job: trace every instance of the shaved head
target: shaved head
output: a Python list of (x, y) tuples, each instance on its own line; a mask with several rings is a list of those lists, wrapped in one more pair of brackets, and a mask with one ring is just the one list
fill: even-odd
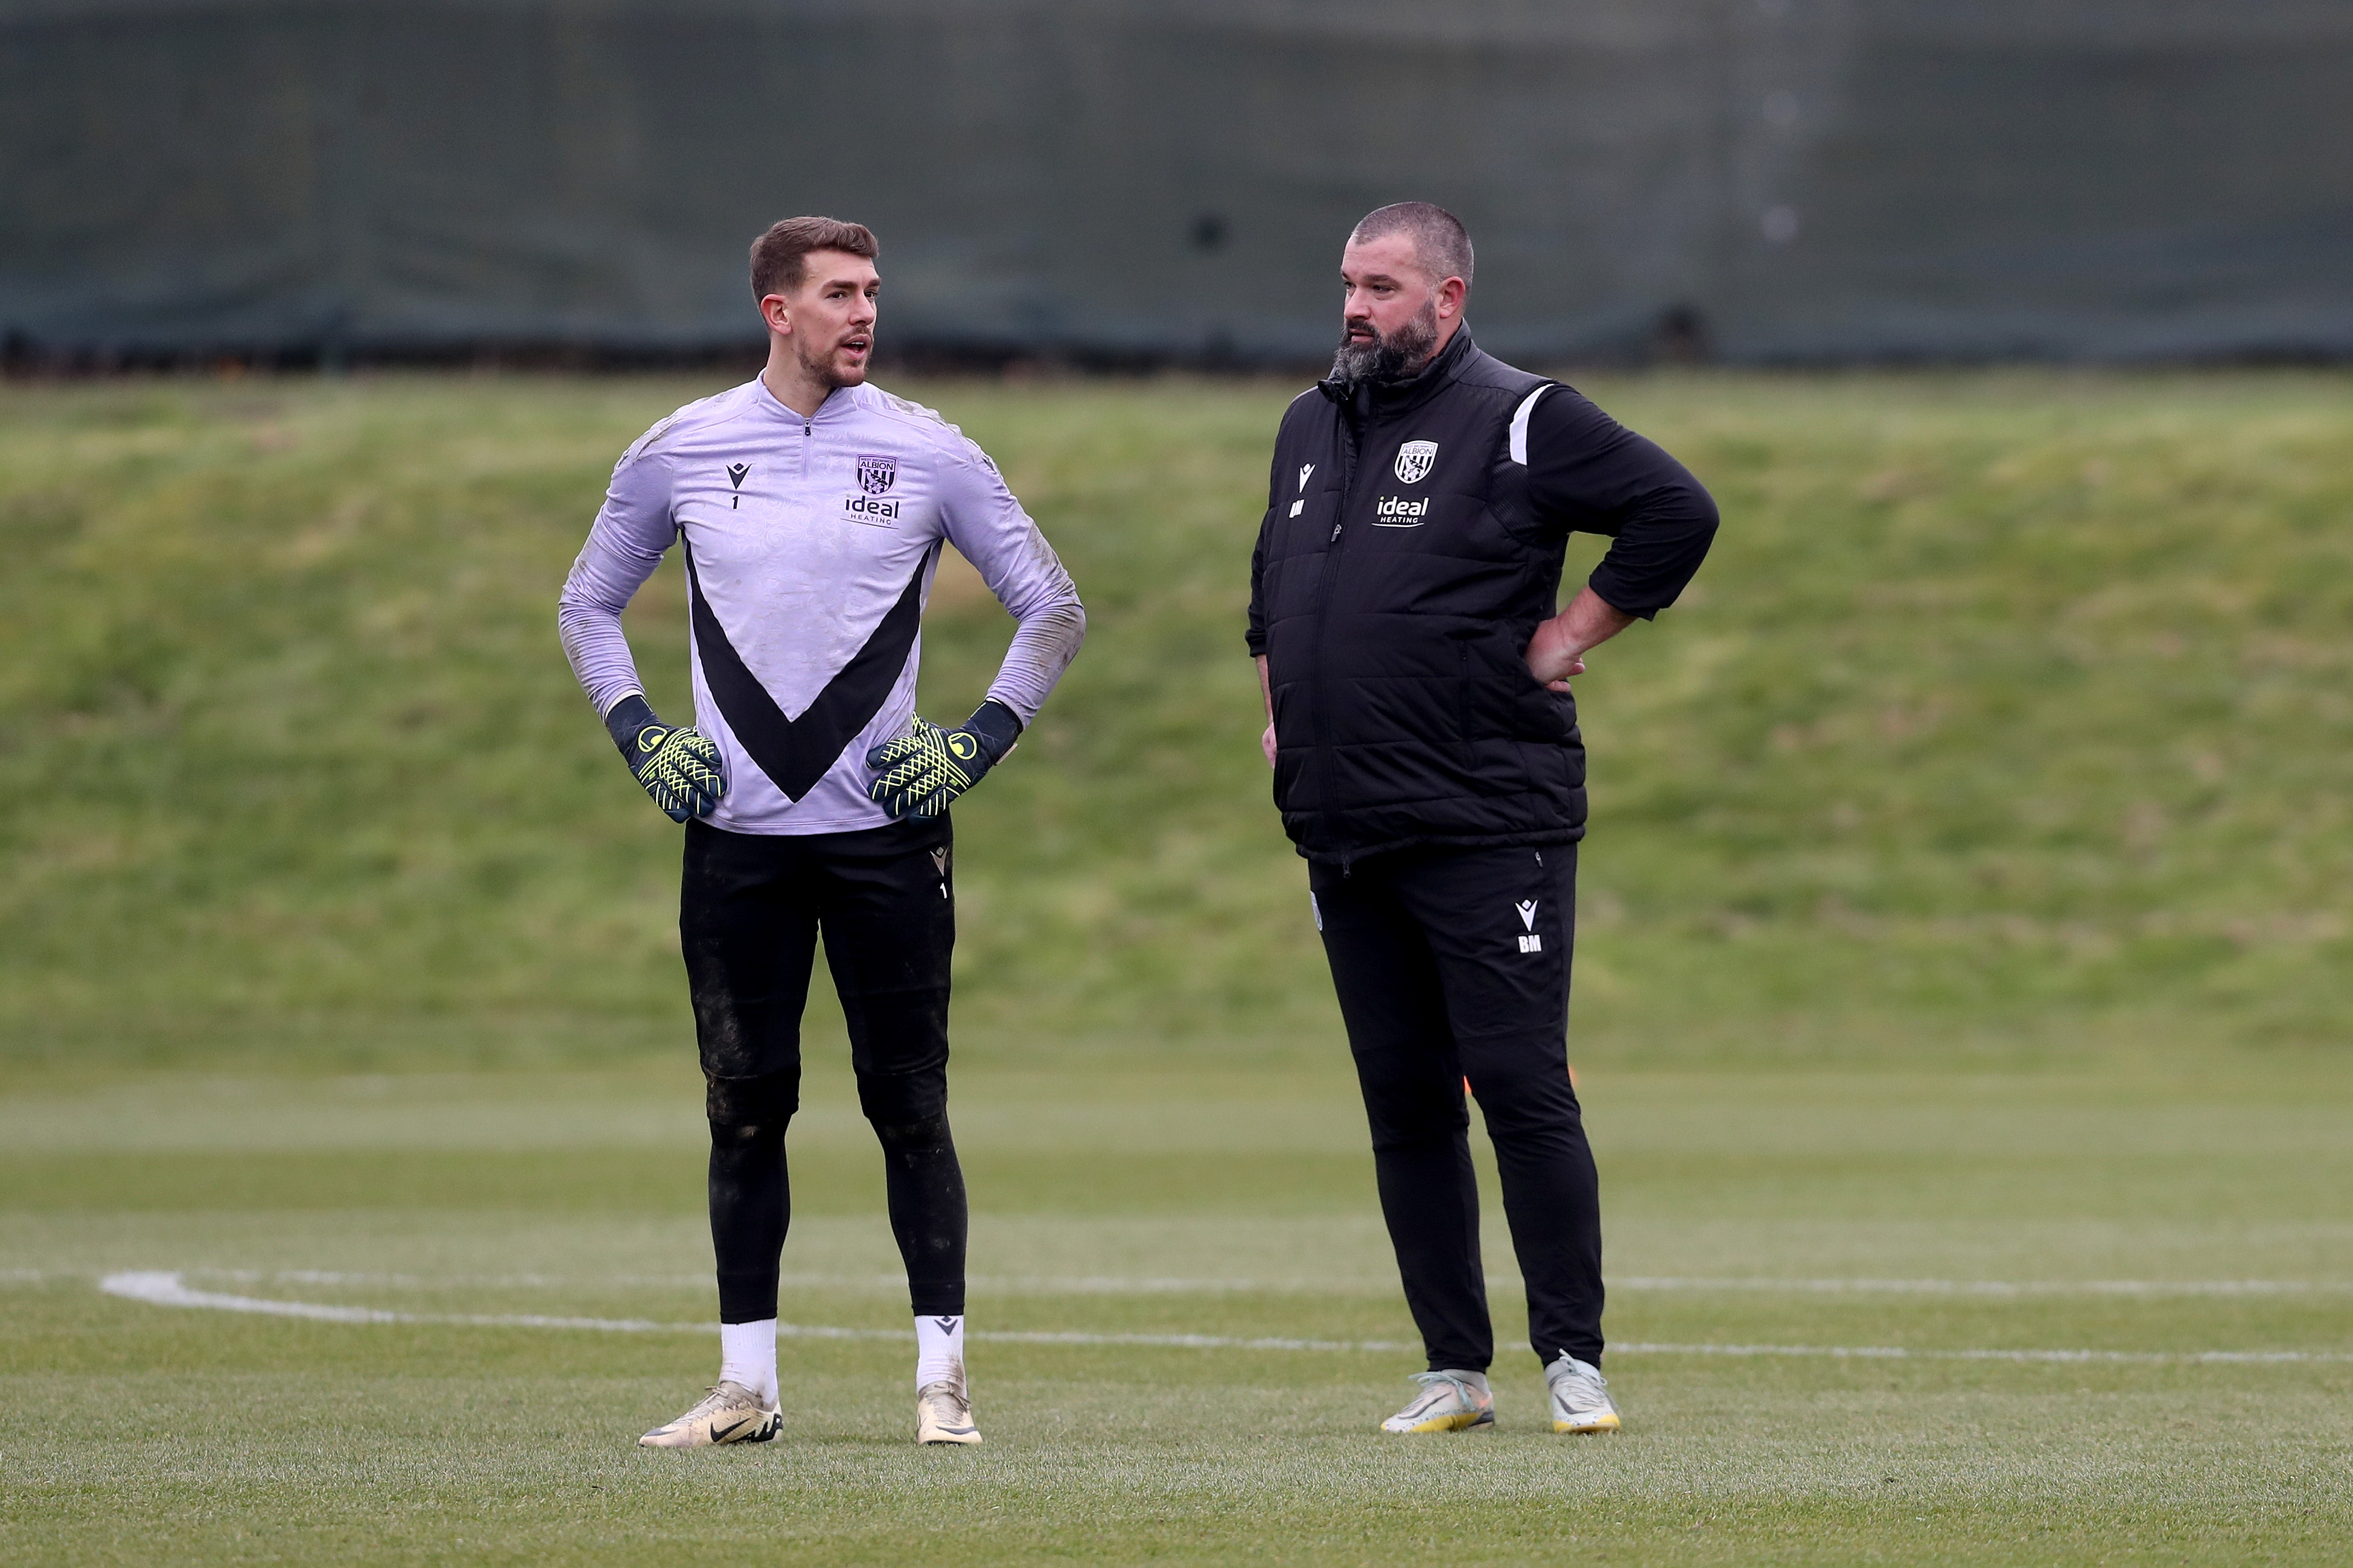
[(1351, 233), (1349, 244), (1361, 245), (1396, 235), (1409, 241), (1418, 262), (1432, 286), (1450, 277), (1461, 278), (1467, 290), (1472, 279), (1473, 249), (1465, 226), (1451, 212), (1428, 202), (1404, 202), (1383, 206), (1364, 216)]

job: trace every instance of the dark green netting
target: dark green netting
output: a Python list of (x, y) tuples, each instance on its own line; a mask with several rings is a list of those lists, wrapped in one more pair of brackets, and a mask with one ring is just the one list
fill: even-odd
[(1315, 354), (1335, 336), (1334, 263), (1347, 225), (1381, 201), (1422, 196), (1461, 212), (1480, 246), (1473, 320), (1488, 345), (1518, 356), (1702, 347), (1730, 358), (2353, 353), (2353, 3), (2330, 0), (1462, 0), (1410, 5), (1377, 0), (799, 0), (396, 3), (0, 0), (0, 331), (25, 344), (151, 352), (341, 347), (412, 350), (527, 341), (672, 350), (755, 341), (742, 264), (747, 239), (774, 216), (815, 210), (869, 222), (885, 242), (886, 342), (999, 351), (1258, 356)]

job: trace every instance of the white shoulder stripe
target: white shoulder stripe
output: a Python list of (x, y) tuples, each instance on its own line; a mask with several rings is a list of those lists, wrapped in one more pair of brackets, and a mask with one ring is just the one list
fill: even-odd
[(1511, 422), (1509, 436), (1509, 453), (1512, 461), (1522, 466), (1528, 464), (1527, 445), (1528, 427), (1533, 409), (1537, 402), (1550, 387), (1548, 384), (1535, 389), (1519, 405)]

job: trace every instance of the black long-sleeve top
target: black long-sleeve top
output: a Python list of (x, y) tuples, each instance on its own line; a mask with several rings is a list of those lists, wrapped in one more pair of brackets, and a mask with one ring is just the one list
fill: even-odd
[(1558, 529), (1614, 536), (1614, 542), (1587, 581), (1598, 596), (1621, 612), (1649, 619), (1675, 601), (1704, 561), (1718, 525), (1717, 508), (1709, 494), (1684, 467), (1655, 444), (1621, 426), (1583, 395), (1565, 384), (1545, 391), (1530, 415), (1527, 430), (1528, 496), (1539, 517)]

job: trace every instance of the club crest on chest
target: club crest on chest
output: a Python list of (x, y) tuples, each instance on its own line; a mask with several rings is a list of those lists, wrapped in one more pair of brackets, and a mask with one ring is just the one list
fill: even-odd
[(840, 510), (851, 520), (872, 526), (889, 527), (898, 518), (901, 498), (885, 496), (895, 484), (897, 458), (891, 455), (859, 454), (855, 460), (855, 473), (860, 493), (844, 498)]
[(1427, 478), (1432, 468), (1439, 445), (1433, 441), (1417, 440), (1404, 443), (1399, 449), (1392, 469), (1397, 479), (1402, 484), (1415, 484)]

